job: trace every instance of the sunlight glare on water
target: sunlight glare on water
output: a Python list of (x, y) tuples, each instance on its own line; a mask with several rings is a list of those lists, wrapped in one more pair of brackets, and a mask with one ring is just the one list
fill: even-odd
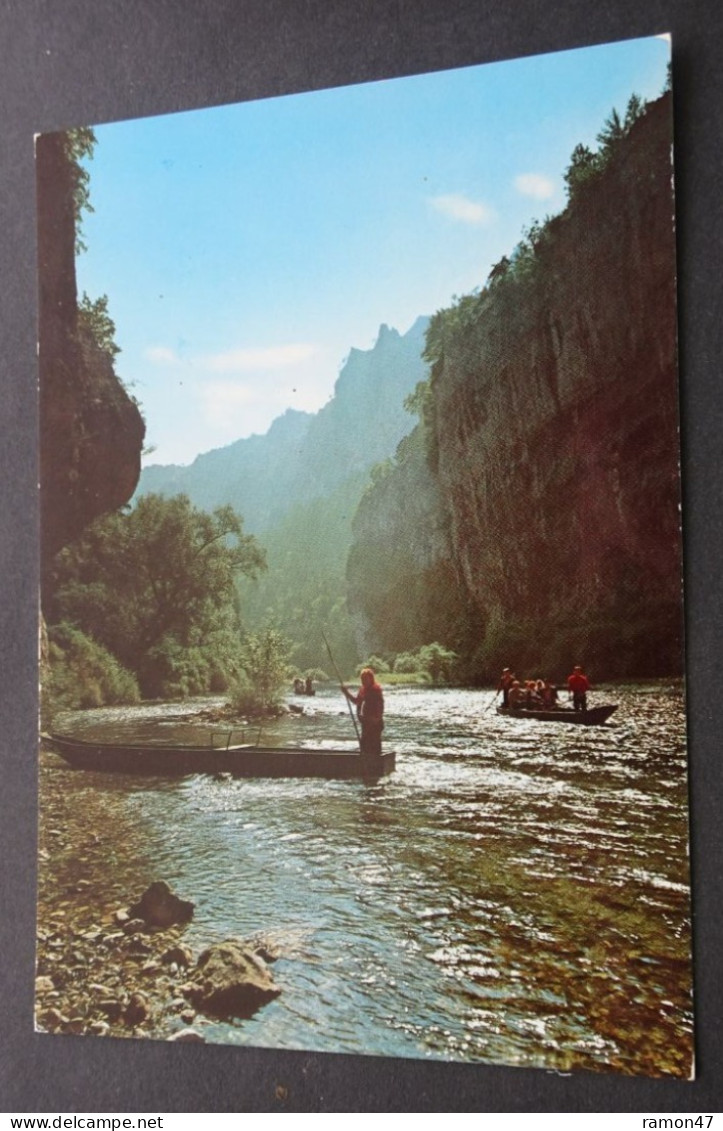
[[(691, 1055), (686, 756), (682, 695), (679, 686), (607, 688), (604, 697), (621, 704), (611, 723), (599, 729), (505, 719), (495, 713), (490, 692), (393, 688), (386, 690), (386, 746), (397, 751), (397, 773), (377, 784), (291, 780), (137, 779), (60, 769), (70, 790), (109, 789), (122, 794), (137, 840), (124, 845), (117, 866), (133, 876), (137, 856), (153, 861), (154, 874), (197, 905), (185, 939), (196, 949), (227, 937), (263, 935), (281, 953), (273, 972), (284, 992), (247, 1022), (216, 1022), (204, 1029), (208, 1040), (262, 1046), (539, 1065), (564, 1071), (581, 1067), (652, 1075), (687, 1074)], [(209, 726), (184, 719), (198, 703), (84, 712), (73, 719), (75, 732), (105, 738), (207, 741)], [(355, 746), (349, 715), (336, 690), (323, 690), (297, 715), (263, 726), (265, 744)]]

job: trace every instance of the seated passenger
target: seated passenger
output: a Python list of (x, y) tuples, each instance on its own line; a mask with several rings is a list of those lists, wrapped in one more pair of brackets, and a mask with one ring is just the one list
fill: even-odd
[(517, 711), (525, 705), (525, 691), (518, 680), (514, 680), (508, 692), (508, 706), (511, 711)]
[(543, 687), (542, 696), (543, 705), (547, 708), (554, 708), (558, 706), (558, 695), (557, 686), (545, 679)]
[(525, 701), (525, 706), (529, 709), (538, 708), (541, 704), (541, 699), (537, 692), (537, 688), (536, 681), (532, 680), (526, 680)]

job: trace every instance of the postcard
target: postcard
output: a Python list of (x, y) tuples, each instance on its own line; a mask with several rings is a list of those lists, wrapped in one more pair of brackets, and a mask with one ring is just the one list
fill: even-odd
[(44, 1033), (217, 1044), (689, 1079), (694, 1065), (681, 551), (670, 39), (651, 37), (533, 57), (46, 134), (37, 137), (42, 616), (36, 1029)]

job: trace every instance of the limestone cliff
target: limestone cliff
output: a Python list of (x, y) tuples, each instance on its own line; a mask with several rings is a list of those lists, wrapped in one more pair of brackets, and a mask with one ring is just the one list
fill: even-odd
[(36, 146), (39, 280), (39, 361), (41, 544), (43, 574), (55, 554), (78, 536), (93, 519), (124, 504), (132, 497), (139, 475), (144, 425), (139, 409), (114, 373), (112, 358), (79, 324), (75, 266), (74, 170), (64, 133), (39, 136)]
[(354, 539), (347, 562), (348, 603), (360, 656), (378, 652), (411, 650), (436, 639), (460, 649), (477, 619), (453, 560), (448, 517), (440, 491), (439, 480), (431, 471), (426, 456), (423, 430), (419, 425), (399, 446), (396, 459), (380, 466), (362, 499), (353, 522)]
[[(560, 216), (549, 222), (520, 256), (496, 273), (485, 290), (464, 300), (449, 319), (429, 386), (428, 449), (449, 542), (449, 555), (485, 628), (476, 649), (479, 675), (503, 662), (557, 671), (578, 659), (595, 667), (598, 674), (648, 674), (678, 671), (682, 664), (674, 241), (669, 97), (649, 106), (622, 141), (602, 172), (583, 187)], [(428, 514), (412, 533), (408, 524), (387, 529), (392, 540), (403, 530), (407, 545), (427, 537)], [(361, 544), (372, 532), (358, 525), (350, 584), (361, 567)], [(367, 506), (379, 524), (386, 499), (379, 493)]]

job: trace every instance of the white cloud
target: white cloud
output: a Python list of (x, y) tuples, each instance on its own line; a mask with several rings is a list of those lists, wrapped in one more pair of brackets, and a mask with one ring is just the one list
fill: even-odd
[(282, 372), (260, 373), (258, 369), (243, 377), (229, 373), (228, 377), (198, 379), (194, 381), (204, 426), (217, 434), (217, 443), (255, 433), (265, 433), (273, 420), (288, 408), (314, 412), (320, 408), (329, 395), (329, 375), (323, 372), (319, 373), (315, 362), (310, 365), (301, 363), (291, 371), (285, 366)]
[(154, 364), (165, 365), (183, 365), (185, 369), (198, 373), (233, 373), (284, 370), (307, 363), (319, 353), (318, 348), (310, 343), (294, 343), (285, 345), (265, 347), (243, 347), (206, 355), (199, 355), (182, 358), (172, 348), (161, 345), (148, 347), (144, 352), (144, 356)]
[(555, 186), (552, 180), (544, 175), (533, 173), (525, 173), (516, 177), (514, 181), (514, 187), (520, 194), (540, 200), (548, 199), (555, 195)]
[(429, 198), (429, 201), (433, 208), (450, 218), (454, 220), (473, 225), (487, 225), (493, 222), (495, 218), (495, 213), (491, 208), (482, 202), (472, 200), (462, 194), (452, 193)]
[(198, 364), (212, 372), (241, 372), (284, 369), (301, 364), (311, 359), (317, 352), (316, 347), (308, 343), (295, 343), (287, 345), (252, 348), (239, 348), (211, 355), (198, 359)]
[(244, 419), (249, 406), (260, 400), (259, 392), (241, 383), (229, 381), (211, 381), (202, 383), (198, 390), (201, 397), (204, 417), (206, 424), (221, 429), (224, 433), (232, 432), (238, 427), (239, 421)]
[(177, 363), (179, 360), (173, 350), (164, 346), (153, 346), (145, 349), (145, 357), (152, 362), (160, 364), (170, 364)]

